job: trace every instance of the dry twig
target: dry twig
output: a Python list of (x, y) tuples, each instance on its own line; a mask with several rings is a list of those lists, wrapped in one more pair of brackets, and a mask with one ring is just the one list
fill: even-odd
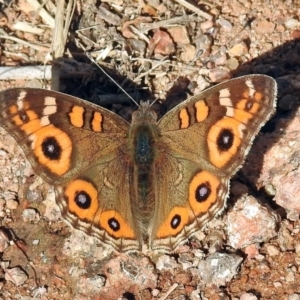
[(160, 28), (164, 28), (172, 26), (177, 26), (180, 24), (196, 21), (199, 21), (199, 16), (197, 15), (184, 15), (182, 16), (176, 17), (166, 20), (150, 23), (140, 23), (139, 26), (140, 31), (145, 32), (147, 32), (154, 29)]
[(40, 51), (49, 52), (49, 48), (45, 46), (42, 46), (30, 43), (23, 40), (9, 35), (1, 28), (0, 29), (0, 39), (4, 39), (11, 40), (15, 42), (32, 48), (38, 51)]

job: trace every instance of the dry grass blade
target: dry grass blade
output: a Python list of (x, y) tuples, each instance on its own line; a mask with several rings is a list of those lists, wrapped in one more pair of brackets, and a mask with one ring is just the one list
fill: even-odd
[[(57, 12), (55, 20), (55, 26), (54, 30), (53, 39), (52, 49), (53, 59), (57, 59), (63, 56), (65, 49), (65, 47), (67, 40), (69, 28), (76, 5), (75, 1), (70, 0), (67, 5), (66, 15), (65, 12), (65, 0), (58, 0), (57, 3)], [(60, 83), (59, 81), (60, 75), (59, 77), (60, 71), (59, 66), (54, 66), (52, 70), (53, 72), (52, 81), (51, 86), (53, 90), (59, 90)]]
[(168, 296), (177, 288), (179, 284), (178, 283), (174, 283), (169, 289), (164, 296), (160, 297), (159, 300), (164, 300), (168, 299)]
[(151, 23), (141, 23), (139, 26), (140, 32), (141, 30), (144, 34), (145, 33), (151, 30), (159, 28), (166, 28), (172, 26), (176, 26), (179, 24), (183, 24), (196, 21), (199, 21), (199, 16), (197, 15), (185, 15), (177, 17), (176, 17), (165, 20), (155, 22)]
[(44, 29), (38, 27), (33, 25), (26, 22), (24, 22), (18, 21), (14, 23), (12, 28), (15, 30), (19, 30), (25, 32), (31, 33), (33, 34), (40, 35), (44, 33)]
[(184, 0), (174, 0), (177, 2), (181, 5), (194, 12), (198, 15), (199, 15), (208, 20), (211, 20), (212, 18), (212, 16), (208, 14), (197, 8), (193, 5)]
[(48, 26), (49, 24), (49, 27), (54, 28), (55, 24), (53, 17), (43, 8), (41, 7), (40, 3), (36, 0), (27, 0), (28, 3), (37, 11), (39, 15)]
[(49, 48), (47, 47), (34, 44), (27, 42), (23, 40), (9, 35), (1, 28), (0, 29), (0, 39), (5, 39), (10, 40), (15, 42), (29, 47), (35, 50), (39, 51), (43, 51), (48, 52), (49, 50)]

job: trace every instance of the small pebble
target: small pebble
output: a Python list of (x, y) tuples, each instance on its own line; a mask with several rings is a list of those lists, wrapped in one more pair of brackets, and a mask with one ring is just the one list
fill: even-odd
[(199, 273), (205, 283), (206, 282), (208, 284), (225, 285), (225, 283), (231, 280), (238, 272), (238, 268), (242, 262), (243, 258), (235, 254), (215, 253), (210, 255), (204, 260), (199, 262), (198, 269)]
[(228, 51), (229, 56), (233, 57), (234, 56), (238, 56), (238, 57), (240, 56), (248, 53), (248, 48), (246, 44), (247, 43), (242, 42), (240, 43), (239, 43), (235, 45), (231, 48)]
[(245, 293), (241, 295), (240, 300), (256, 300), (258, 299), (254, 294), (250, 293)]
[(5, 280), (10, 281), (16, 285), (17, 286), (23, 285), (22, 284), (26, 281), (28, 277), (25, 272), (18, 267), (14, 267), (16, 268), (6, 269), (5, 272)]
[(17, 209), (17, 208), (19, 205), (19, 203), (17, 201), (13, 200), (9, 199), (11, 200), (7, 200), (6, 202), (6, 206), (7, 208), (12, 210)]
[(231, 23), (229, 21), (222, 18), (221, 18), (217, 20), (216, 23), (221, 26), (224, 30), (229, 31), (231, 31), (233, 27)]
[(289, 295), (287, 299), (288, 300), (300, 300), (300, 295), (298, 294), (291, 294), (293, 295)]
[(224, 81), (230, 79), (231, 76), (229, 70), (224, 68), (216, 68), (211, 70), (210, 71), (209, 76), (210, 80), (214, 83), (219, 83)]
[(281, 288), (282, 287), (282, 283), (280, 282), (274, 282), (273, 284), (275, 288)]
[(229, 70), (235, 70), (239, 67), (239, 63), (237, 59), (233, 57), (229, 59), (228, 59), (226, 63), (226, 67), (227, 66)]
[(275, 24), (266, 20), (262, 20), (262, 21), (257, 22), (255, 30), (258, 34), (262, 34), (271, 33), (273, 32), (275, 28)]
[(30, 222), (35, 221), (38, 219), (38, 214), (36, 210), (31, 208), (27, 208), (29, 209), (24, 209), (22, 213), (23, 220), (26, 222)]
[(295, 211), (290, 211), (289, 213), (288, 211), (287, 217), (289, 220), (294, 221), (298, 221), (299, 219), (299, 213)]
[(178, 265), (174, 258), (167, 255), (163, 255), (159, 257), (156, 264), (156, 268), (159, 270), (168, 270), (176, 268)]
[(9, 239), (6, 233), (2, 230), (0, 230), (0, 253), (4, 252), (4, 251), (9, 245)]
[(293, 18), (288, 20), (283, 24), (287, 27), (285, 28), (292, 29), (296, 27), (299, 26), (299, 21), (295, 19), (294, 20)]
[(276, 246), (272, 245), (267, 245), (266, 248), (268, 255), (274, 257), (272, 256), (276, 256), (280, 254), (280, 252), (278, 248)]

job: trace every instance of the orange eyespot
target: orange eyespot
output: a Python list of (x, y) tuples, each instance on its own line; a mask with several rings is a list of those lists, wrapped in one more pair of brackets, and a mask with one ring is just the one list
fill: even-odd
[(223, 167), (230, 162), (233, 157), (237, 154), (239, 148), (242, 141), (244, 125), (238, 121), (232, 118), (224, 117), (212, 126), (209, 131), (207, 138), (209, 153), (210, 162), (215, 166), (219, 168)]
[(160, 226), (157, 233), (156, 238), (165, 238), (169, 236), (175, 236), (181, 231), (182, 231), (183, 227), (187, 225), (189, 220), (189, 212), (187, 208), (185, 207), (174, 207), (169, 214), (167, 218), (164, 223)]
[(58, 175), (62, 175), (69, 171), (71, 163), (72, 146), (72, 142), (69, 136), (64, 132), (58, 128), (52, 125), (50, 125), (41, 128), (35, 132), (32, 136), (33, 140), (32, 147), (35, 155), (39, 162), (48, 169), (51, 173)]
[(108, 211), (102, 211), (100, 217), (100, 226), (106, 230), (110, 235), (116, 238), (125, 238), (134, 239), (135, 235), (132, 229), (129, 225), (116, 210), (110, 210)]
[(206, 213), (209, 209), (217, 200), (218, 189), (220, 184), (220, 180), (212, 174), (206, 171), (201, 171), (194, 176), (191, 181), (189, 187), (189, 203), (195, 215), (197, 216), (203, 213)]
[(93, 221), (97, 212), (98, 208), (98, 198), (97, 200), (98, 195), (97, 191), (93, 184), (87, 181), (80, 179), (76, 179), (67, 185), (64, 192), (64, 196), (68, 204), (68, 208), (71, 213), (76, 215), (81, 220)]

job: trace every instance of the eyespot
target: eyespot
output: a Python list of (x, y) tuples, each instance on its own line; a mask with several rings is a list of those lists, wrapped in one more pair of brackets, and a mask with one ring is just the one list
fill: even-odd
[(175, 236), (188, 224), (189, 218), (189, 212), (187, 208), (185, 207), (174, 207), (169, 214), (167, 218), (164, 223), (160, 226), (157, 233), (156, 238), (165, 238), (171, 236)]
[(48, 125), (39, 129), (35, 133), (31, 135), (32, 139), (32, 147), (35, 155), (39, 162), (48, 169), (51, 173), (58, 175), (62, 175), (66, 173), (70, 169), (72, 149), (72, 143), (70, 137), (64, 132), (58, 128), (52, 125)]
[(100, 225), (101, 227), (105, 229), (108, 234), (116, 238), (121, 238), (136, 239), (135, 234), (133, 230), (129, 224), (124, 219), (121, 215), (121, 214), (114, 210), (109, 210), (107, 211), (102, 211), (99, 219)]
[(93, 184), (85, 180), (80, 179), (76, 179), (67, 185), (64, 191), (64, 197), (67, 202), (68, 210), (71, 213), (77, 216), (80, 220), (93, 222), (98, 209), (98, 194), (96, 189)]
[(218, 194), (218, 190), (221, 183), (217, 177), (210, 173), (206, 171), (201, 171), (194, 176), (191, 181), (189, 187), (189, 203), (193, 211), (196, 216), (200, 215), (200, 214), (208, 212), (209, 208), (217, 201)]
[(231, 160), (237, 153), (244, 135), (245, 125), (234, 119), (235, 118), (224, 117), (213, 125), (209, 131), (207, 138), (207, 144), (209, 152), (209, 158), (211, 163), (216, 167), (221, 168), (227, 165)]

